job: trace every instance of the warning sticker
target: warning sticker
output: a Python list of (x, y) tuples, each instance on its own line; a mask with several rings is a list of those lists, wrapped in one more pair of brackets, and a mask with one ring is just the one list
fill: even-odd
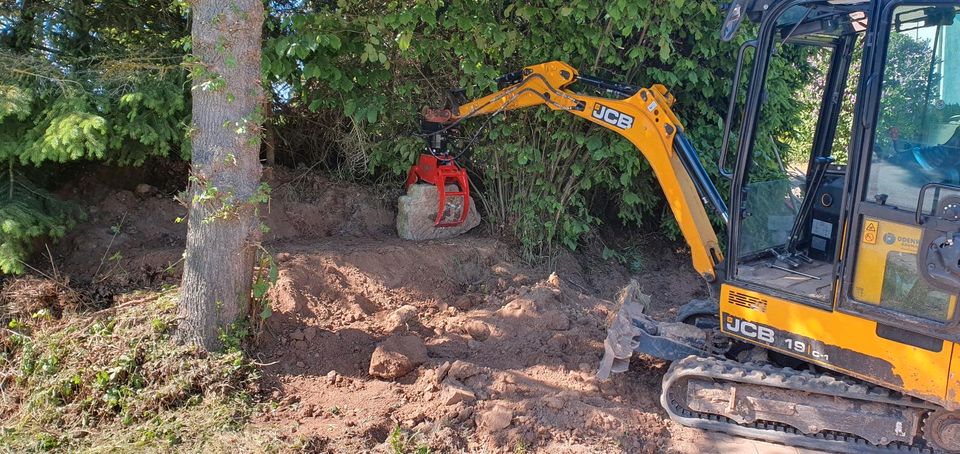
[(870, 244), (876, 244), (879, 228), (879, 221), (875, 220), (867, 219), (865, 222), (863, 234), (863, 243)]

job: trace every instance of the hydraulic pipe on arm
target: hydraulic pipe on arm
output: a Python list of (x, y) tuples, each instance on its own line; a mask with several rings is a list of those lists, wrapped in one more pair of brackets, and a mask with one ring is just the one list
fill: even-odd
[[(710, 283), (717, 278), (717, 266), (723, 259), (717, 237), (708, 218), (705, 205), (709, 204), (726, 222), (728, 215), (725, 204), (700, 163), (692, 146), (683, 134), (683, 127), (671, 109), (675, 99), (664, 86), (658, 84), (646, 89), (580, 76), (577, 70), (563, 62), (555, 61), (527, 67), (520, 72), (508, 75), (504, 81), (511, 85), (491, 94), (446, 110), (425, 110), (426, 120), (452, 126), (470, 117), (496, 114), (503, 111), (545, 105), (554, 110), (565, 111), (618, 133), (635, 145), (651, 166), (690, 249), (694, 268)], [(623, 100), (581, 95), (566, 89), (577, 80), (627, 97)]]

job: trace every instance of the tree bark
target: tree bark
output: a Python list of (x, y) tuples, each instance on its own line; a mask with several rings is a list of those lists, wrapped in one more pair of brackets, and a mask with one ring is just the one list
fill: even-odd
[(264, 12), (262, 0), (193, 0), (192, 45), (196, 60), (193, 72), (192, 105), (192, 158), (188, 226), (183, 275), (180, 292), (178, 340), (214, 351), (222, 348), (220, 334), (228, 332), (245, 319), (249, 309), (256, 246), (261, 239), (255, 199), (262, 170), (259, 160), (260, 114), (258, 110), (263, 94), (261, 82), (261, 34)]

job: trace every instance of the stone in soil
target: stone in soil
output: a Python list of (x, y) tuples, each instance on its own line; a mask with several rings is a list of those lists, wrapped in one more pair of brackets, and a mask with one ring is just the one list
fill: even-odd
[(443, 383), (443, 386), (440, 392), (440, 397), (442, 405), (450, 406), (461, 402), (470, 403), (476, 400), (476, 395), (461, 383), (451, 378), (447, 378)]
[(479, 373), (480, 371), (475, 365), (459, 360), (455, 360), (450, 366), (448, 372), (449, 376), (457, 380), (462, 380), (473, 376)]
[(376, 348), (371, 356), (368, 372), (372, 376), (384, 379), (391, 380), (404, 376), (428, 360), (427, 350), (423, 342), (418, 336), (410, 335), (399, 336), (394, 335), (381, 342)]
[(476, 341), (483, 341), (490, 337), (490, 329), (487, 324), (479, 320), (470, 320), (465, 323), (464, 328), (467, 333)]
[(438, 366), (435, 370), (435, 383), (439, 384), (445, 379), (451, 367), (450, 361), (446, 361)]
[(392, 312), (387, 320), (386, 329), (389, 332), (394, 332), (406, 326), (408, 322), (415, 318), (417, 315), (418, 310), (415, 306), (409, 305), (404, 305)]
[(476, 418), (476, 425), (483, 427), (490, 432), (502, 430), (510, 426), (513, 418), (513, 414), (512, 410), (502, 405), (498, 404), (491, 408), (478, 414)]
[(547, 407), (552, 409), (556, 409), (558, 410), (563, 408), (565, 404), (565, 400), (558, 396), (545, 396), (542, 400)]

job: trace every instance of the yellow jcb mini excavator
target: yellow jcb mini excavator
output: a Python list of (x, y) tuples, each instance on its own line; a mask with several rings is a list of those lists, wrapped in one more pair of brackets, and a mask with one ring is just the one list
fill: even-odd
[[(431, 153), (412, 174), (412, 182), (428, 179), (435, 166), (448, 166), (440, 185), (454, 184), (459, 173), (445, 136), (467, 118), (540, 105), (570, 113), (630, 139), (651, 165), (690, 248), (693, 266), (714, 290), (714, 299), (679, 304), (677, 322), (654, 321), (637, 304), (625, 304), (610, 325), (599, 376), (624, 371), (634, 350), (673, 362), (663, 379), (661, 403), (672, 419), (684, 425), (808, 448), (842, 452), (960, 452), (960, 244), (960, 23), (956, 22), (960, 1), (734, 0), (727, 12), (720, 39), (730, 40), (744, 18), (755, 22), (756, 36), (741, 47), (732, 86), (719, 165), (721, 175), (730, 179), (729, 211), (671, 108), (675, 100), (661, 84), (645, 88), (591, 78), (562, 62), (541, 63), (503, 77), (501, 91), (444, 110), (424, 112)], [(806, 87), (817, 100), (808, 117), (816, 123), (813, 136), (782, 151), (783, 141), (774, 141), (765, 122), (777, 71), (798, 56), (819, 64), (821, 83)], [(708, 219), (706, 205), (727, 223), (724, 252)], [(744, 62), (753, 60), (746, 93), (737, 94)], [(598, 91), (605, 96), (578, 95), (575, 86)], [(780, 162), (779, 171), (771, 171), (770, 162)], [(453, 193), (467, 196), (465, 184)]]

